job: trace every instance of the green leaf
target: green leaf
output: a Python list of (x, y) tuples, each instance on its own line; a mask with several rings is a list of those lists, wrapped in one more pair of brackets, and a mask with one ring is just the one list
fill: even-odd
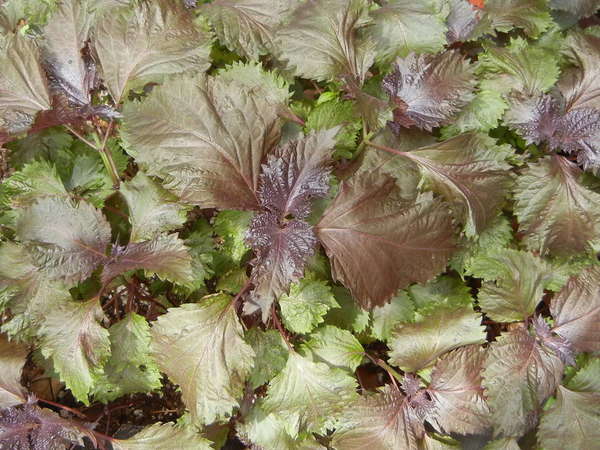
[(214, 273), (215, 245), (212, 234), (213, 230), (205, 220), (198, 219), (195, 224), (193, 231), (189, 234), (185, 240), (185, 244), (192, 258), (192, 271), (194, 279), (193, 283), (185, 285), (190, 287), (194, 290), (200, 289), (205, 286), (205, 280), (209, 279)]
[(24, 389), (20, 382), (23, 367), (24, 367), (28, 353), (27, 348), (10, 341), (3, 335), (0, 336), (0, 409), (7, 408), (25, 402)]
[(135, 242), (155, 238), (158, 234), (176, 229), (182, 226), (186, 219), (186, 208), (178, 203), (176, 197), (143, 173), (139, 172), (133, 179), (122, 184), (119, 190), (126, 200), (129, 208), (129, 217), (132, 227), (130, 241)]
[(314, 331), (310, 336), (309, 340), (302, 344), (301, 351), (306, 357), (311, 357), (314, 362), (324, 362), (333, 367), (348, 369), (353, 373), (361, 363), (364, 355), (364, 349), (358, 340), (353, 336), (351, 332), (333, 326), (325, 325)]
[(374, 60), (374, 45), (368, 40), (362, 39), (358, 31), (368, 23), (368, 3), (364, 0), (314, 0), (299, 4), (284, 25), (278, 30), (275, 41), (276, 53), (297, 76), (322, 81), (348, 78), (361, 84)]
[(442, 129), (442, 138), (447, 139), (462, 133), (474, 131), (485, 132), (497, 127), (505, 111), (509, 106), (507, 102), (503, 99), (502, 93), (496, 90), (487, 88), (482, 88), (475, 94), (475, 98), (458, 113), (454, 118), (452, 123)]
[(578, 371), (575, 375), (565, 386), (571, 390), (581, 392), (600, 392), (600, 358), (593, 358), (583, 367)]
[(184, 427), (175, 425), (172, 423), (155, 423), (143, 429), (132, 437), (125, 440), (119, 439), (115, 439), (111, 441), (114, 448), (118, 450), (152, 450), (160, 448), (168, 448), (180, 450), (211, 450), (213, 447), (209, 441), (193, 430), (191, 426)]
[(548, 450), (560, 450), (568, 448), (578, 448), (582, 449), (593, 448), (600, 442), (600, 392), (578, 392), (572, 391), (559, 385), (556, 396), (557, 401), (551, 408), (543, 413), (538, 431), (538, 439), (541, 446)]
[(528, 35), (534, 38), (538, 36), (553, 22), (548, 10), (546, 0), (486, 0), (483, 11), (483, 15), (472, 34), (470, 38), (477, 38), (485, 34), (491, 34), (495, 35), (495, 31), (508, 32), (515, 28), (521, 28)]
[(470, 288), (461, 280), (454, 277), (443, 275), (425, 284), (414, 284), (408, 288), (408, 293), (417, 310), (428, 310), (444, 303), (457, 306), (461, 305), (466, 306), (471, 304), (473, 300)]
[(39, 331), (41, 339), (41, 350), (44, 358), (51, 358), (54, 367), (75, 398), (88, 405), (88, 395), (93, 389), (103, 372), (103, 366), (110, 354), (109, 332), (100, 325), (105, 316), (97, 298), (83, 302), (64, 301), (55, 305), (47, 310)]
[(267, 414), (260, 403), (256, 403), (245, 418), (243, 422), (238, 422), (237, 427), (238, 435), (245, 444), (253, 444), (260, 448), (276, 450), (325, 450), (325, 448), (316, 441), (312, 434), (303, 432), (298, 433), (293, 438), (288, 431), (288, 424), (284, 421), (280, 420), (277, 413)]
[(229, 81), (219, 78), (200, 78), (177, 78), (155, 89), (143, 103), (128, 103), (124, 109), (124, 127), (121, 134), (128, 145), (128, 151), (146, 170), (148, 175), (164, 178), (164, 187), (178, 194), (185, 203), (200, 205), (204, 208), (237, 209), (250, 210), (258, 208), (257, 193), (261, 164), (266, 154), (279, 140), (279, 125), (276, 106), (238, 82)]
[(555, 275), (552, 267), (540, 258), (526, 252), (509, 249), (503, 249), (480, 257), (474, 260), (470, 268), (471, 274), (486, 281), (482, 285), (478, 295), (479, 304), (483, 311), (494, 321), (503, 322), (524, 321), (532, 315), (542, 298), (545, 289), (549, 288), (554, 282)]
[(449, 10), (444, 0), (425, 0), (418, 2), (407, 0), (388, 0), (382, 7), (372, 11), (373, 23), (367, 28), (367, 34), (377, 45), (378, 58), (390, 60), (398, 56), (405, 57), (411, 52), (420, 53), (435, 53), (441, 51), (446, 43), (446, 20)]
[(514, 192), (515, 200), (514, 210), (519, 222), (519, 228), (525, 235), (525, 242), (528, 248), (543, 254), (548, 253), (561, 256), (567, 256), (588, 251), (591, 246), (591, 241), (597, 239), (600, 232), (600, 194), (588, 189), (580, 182), (581, 170), (563, 156), (555, 155), (542, 159), (528, 168), (517, 180)]
[(521, 450), (521, 447), (517, 444), (517, 439), (513, 438), (500, 438), (502, 439), (495, 440), (488, 443), (484, 448), (484, 450)]
[(264, 1), (248, 0), (216, 0), (200, 8), (202, 12), (208, 17), (215, 28), (219, 40), (232, 51), (251, 60), (258, 60), (259, 56), (271, 50), (280, 24), (290, 12), (293, 3), (289, 0), (268, 0)]
[(240, 264), (242, 259), (249, 249), (246, 243), (245, 239), (249, 224), (253, 214), (245, 211), (221, 211), (215, 216), (214, 223), (214, 228), (215, 232), (222, 240), (220, 250), (230, 256), (234, 264)]
[(341, 286), (334, 286), (332, 290), (336, 301), (341, 306), (338, 308), (333, 308), (329, 310), (325, 318), (325, 323), (337, 326), (339, 328), (351, 330), (358, 334), (365, 331), (369, 324), (370, 319), (368, 311), (361, 308), (359, 304), (354, 300), (349, 290)]
[(120, 321), (112, 325), (109, 329), (111, 348), (111, 354), (104, 368), (104, 377), (98, 381), (93, 390), (94, 397), (103, 402), (109, 402), (124, 395), (140, 392), (145, 393), (161, 388), (161, 375), (155, 362), (149, 354), (150, 340), (150, 327), (145, 318), (135, 313), (129, 313)]
[(379, 340), (386, 341), (391, 337), (391, 333), (398, 323), (410, 322), (414, 319), (415, 305), (409, 296), (405, 292), (401, 291), (393, 297), (389, 303), (382, 306), (373, 308), (372, 313), (372, 323), (371, 332), (374, 337)]
[[(235, 62), (218, 72), (218, 78), (224, 82), (236, 82), (243, 86), (258, 97), (265, 97), (270, 104), (286, 104), (292, 95), (288, 81), (284, 78), (280, 76), (274, 71), (266, 71), (260, 62), (249, 62), (247, 63)], [(216, 4), (213, 1), (212, 5)]]
[(490, 345), (483, 375), (484, 379), (483, 383), (491, 410), (495, 436), (501, 435), (520, 437), (537, 423), (537, 413), (543, 401), (552, 394), (560, 382), (564, 365), (556, 354), (538, 343), (535, 337), (531, 336), (523, 326), (501, 335)]
[(263, 406), (266, 413), (276, 413), (280, 419), (296, 423), (298, 427), (319, 433), (324, 433), (326, 429), (332, 426), (336, 418), (346, 405), (356, 397), (356, 380), (344, 370), (330, 367), (326, 364), (313, 362), (292, 351), (285, 367), (269, 384)]
[(390, 362), (408, 372), (414, 372), (430, 366), (435, 362), (436, 358), (453, 349), (470, 344), (480, 344), (485, 342), (485, 336), (484, 329), (481, 325), (481, 316), (469, 307), (458, 307), (450, 305), (439, 306), (418, 322), (404, 324), (398, 324), (394, 330), (389, 340), (390, 354)]
[(30, 251), (36, 264), (51, 278), (61, 278), (68, 282), (75, 282), (85, 280), (105, 257), (105, 252), (111, 237), (110, 227), (102, 213), (87, 203), (82, 201), (77, 204), (66, 198), (43, 198), (25, 210), (21, 215), (18, 222), (17, 237), (26, 243), (27, 247)]
[(243, 330), (235, 311), (231, 306), (231, 298), (223, 293), (206, 297), (198, 304), (185, 304), (179, 307), (170, 309), (167, 314), (160, 316), (152, 327), (152, 352), (161, 370), (181, 388), (183, 400), (190, 412), (193, 422), (199, 424), (211, 423), (229, 417), (233, 409), (238, 406), (238, 399), (242, 397), (244, 386), (253, 366), (254, 351), (243, 339)]
[(289, 351), (283, 339), (277, 330), (269, 330), (263, 331), (258, 328), (252, 328), (246, 333), (245, 340), (252, 348), (256, 354), (255, 363), (249, 378), (249, 382), (254, 390), (271, 380), (277, 374), (283, 369), (287, 361)]
[(306, 277), (290, 286), (289, 294), (282, 294), (279, 298), (279, 303), (281, 310), (281, 315), (286, 328), (295, 333), (309, 333), (319, 324), (323, 322), (325, 315), (329, 309), (340, 307), (332, 293), (330, 288), (325, 281), (317, 280), (310, 276)]
[(102, 77), (114, 101), (118, 104), (123, 98), (128, 89), (142, 86), (148, 82), (160, 82), (168, 75), (181, 73), (202, 72), (209, 68), (209, 55), (212, 39), (211, 35), (194, 24), (192, 14), (184, 8), (182, 2), (173, 2), (165, 0), (159, 0), (151, 3), (142, 2), (135, 7), (110, 10), (97, 22), (93, 34), (94, 47), (102, 69)]

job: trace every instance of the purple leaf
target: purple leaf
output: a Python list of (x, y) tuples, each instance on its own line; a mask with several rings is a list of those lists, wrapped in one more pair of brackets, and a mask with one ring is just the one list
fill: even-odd
[(570, 365), (574, 366), (575, 364), (574, 352), (571, 344), (567, 339), (559, 335), (553, 334), (549, 326), (541, 316), (536, 316), (533, 320), (533, 326), (538, 338), (541, 343), (555, 352), (563, 362), (566, 365)]
[(325, 197), (329, 190), (329, 180), (331, 157), (335, 143), (335, 137), (339, 128), (310, 134), (304, 138), (289, 142), (276, 148), (272, 153), (268, 155), (267, 163), (263, 164), (258, 197), (262, 207), (283, 218), (290, 214), (298, 219), (304, 219), (310, 214), (311, 204), (310, 200), (314, 198)]
[(475, 7), (467, 0), (450, 0), (450, 11), (447, 19), (448, 29), (446, 36), (449, 44), (459, 41), (463, 41), (467, 40), (481, 18), (481, 10)]
[(268, 314), (270, 305), (275, 298), (287, 290), (289, 284), (297, 280), (302, 276), (304, 267), (308, 258), (313, 255), (317, 240), (311, 225), (301, 220), (280, 221), (277, 215), (271, 212), (260, 212), (252, 219), (246, 239), (256, 254), (252, 276), (253, 282), (256, 287), (250, 300), (250, 304), (246, 304), (246, 313), (252, 313), (261, 307), (263, 314), (263, 319)]
[(389, 124), (398, 133), (401, 127), (409, 127), (413, 126), (431, 131), (435, 127), (446, 124), (463, 107), (473, 99), (473, 91), (475, 87), (475, 79), (472, 66), (458, 51), (448, 51), (438, 56), (411, 54), (405, 58), (397, 58), (393, 71), (385, 77), (382, 83), (383, 90), (390, 96), (391, 101), (396, 107), (394, 114), (394, 121)]

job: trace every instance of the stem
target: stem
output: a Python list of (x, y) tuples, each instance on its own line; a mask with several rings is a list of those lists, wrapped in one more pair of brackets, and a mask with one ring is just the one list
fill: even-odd
[(408, 156), (407, 152), (403, 152), (383, 145), (377, 144), (367, 140), (366, 142), (365, 140), (365, 144), (374, 148), (381, 150), (401, 156), (407, 157)]
[(274, 324), (278, 330), (280, 334), (284, 340), (290, 351), (294, 351), (294, 349), (289, 340), (277, 315), (275, 308), (275, 303), (273, 303), (271, 309), (272, 316)]
[(57, 407), (72, 413), (80, 418), (87, 420), (87, 416), (84, 415), (84, 414), (77, 410), (61, 404), (52, 401), (39, 398), (38, 397), (38, 402), (46, 403), (46, 404)]
[(374, 357), (369, 354), (365, 352), (364, 355), (368, 358), (374, 363), (386, 371), (390, 377), (391, 381), (397, 389), (398, 387), (397, 381), (398, 382), (402, 383), (403, 377), (394, 369), (386, 363), (386, 362), (379, 358)]

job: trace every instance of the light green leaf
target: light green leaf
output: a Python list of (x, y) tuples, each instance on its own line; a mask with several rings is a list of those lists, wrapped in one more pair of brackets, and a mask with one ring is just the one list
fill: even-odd
[(232, 260), (236, 265), (240, 263), (244, 255), (248, 252), (249, 248), (246, 243), (245, 238), (246, 232), (248, 228), (252, 213), (244, 211), (220, 211), (216, 216), (214, 220), (214, 226), (215, 232), (222, 239), (221, 250), (231, 257)]
[(235, 82), (245, 87), (256, 96), (266, 98), (269, 104), (286, 104), (292, 95), (288, 82), (274, 71), (266, 71), (260, 62), (249, 62), (245, 64), (240, 62), (235, 62), (218, 72), (219, 78), (224, 82)]
[(211, 450), (213, 447), (209, 441), (193, 430), (191, 426), (184, 427), (175, 425), (172, 423), (155, 423), (145, 428), (127, 440), (116, 439), (112, 441), (113, 447), (118, 450), (150, 450), (163, 449), (192, 450)]
[(83, 201), (75, 204), (67, 198), (43, 198), (25, 210), (21, 215), (18, 222), (17, 235), (19, 239), (25, 242), (33, 257), (36, 264), (51, 278), (61, 278), (69, 282), (75, 282), (85, 280), (105, 257), (105, 252), (111, 237), (111, 230), (108, 223), (100, 211)]
[(189, 234), (185, 240), (185, 244), (192, 258), (192, 270), (194, 281), (190, 286), (192, 290), (200, 289), (205, 286), (205, 280), (210, 278), (214, 273), (213, 266), (215, 254), (215, 245), (212, 234), (213, 230), (205, 220), (198, 219), (194, 225), (193, 231)]
[(171, 231), (182, 226), (186, 219), (186, 208), (178, 203), (176, 197), (142, 172), (138, 173), (133, 179), (122, 184), (119, 190), (126, 200), (129, 208), (129, 217), (132, 227), (130, 241), (137, 242), (153, 238), (163, 232)]
[(282, 370), (286, 364), (289, 351), (283, 339), (277, 330), (269, 330), (263, 331), (258, 328), (252, 328), (246, 334), (245, 339), (252, 348), (256, 354), (255, 363), (249, 378), (249, 382), (254, 390), (255, 389), (266, 383)]
[(323, 363), (315, 363), (291, 351), (285, 368), (269, 383), (268, 391), (264, 401), (264, 410), (267, 414), (274, 413), (282, 420), (295, 422), (302, 429), (319, 433), (324, 433), (327, 428), (331, 428), (336, 418), (349, 402), (356, 398), (356, 380), (344, 370), (330, 367)]
[(411, 322), (414, 318), (415, 305), (411, 299), (404, 291), (401, 291), (393, 297), (389, 303), (382, 306), (373, 308), (372, 312), (372, 322), (371, 333), (375, 338), (386, 342), (391, 336), (391, 332), (398, 323), (407, 322)]
[(232, 51), (251, 60), (258, 60), (259, 56), (269, 52), (273, 46), (273, 41), (277, 34), (277, 30), (280, 24), (290, 12), (293, 2), (289, 0), (216, 0), (203, 6), (201, 10), (208, 17), (215, 28), (219, 40)]
[(486, 342), (484, 329), (481, 325), (481, 316), (469, 307), (458, 307), (451, 305), (440, 306), (416, 323), (398, 324), (394, 330), (388, 344), (390, 348), (390, 362), (408, 372), (415, 372), (432, 365), (439, 356), (453, 349), (470, 344), (480, 344)]
[(571, 390), (581, 392), (596, 392), (600, 393), (600, 358), (592, 358), (585, 366), (579, 370), (566, 386)]
[(357, 333), (365, 331), (369, 324), (370, 318), (369, 311), (362, 309), (353, 298), (349, 290), (341, 286), (333, 286), (332, 290), (336, 301), (341, 307), (330, 309), (325, 317), (325, 323), (337, 326), (339, 328), (351, 330)]
[(596, 447), (600, 441), (600, 392), (578, 392), (572, 391), (559, 385), (556, 396), (557, 401), (551, 408), (543, 413), (538, 431), (538, 439), (541, 446), (546, 450), (561, 450), (569, 448), (578, 449), (591, 449)]
[(127, 142), (127, 150), (146, 171), (147, 175), (163, 177), (165, 188), (178, 194), (184, 202), (208, 208), (252, 210), (258, 208), (257, 193), (261, 165), (267, 152), (278, 142), (280, 131), (276, 105), (269, 103), (267, 98), (240, 83), (218, 77), (176, 78), (157, 88), (141, 103), (128, 103), (124, 109), (123, 139)]
[(238, 400), (242, 395), (246, 379), (250, 375), (253, 364), (254, 351), (243, 339), (243, 330), (235, 311), (231, 306), (231, 298), (223, 293), (206, 297), (198, 304), (184, 304), (177, 308), (170, 309), (167, 314), (160, 316), (152, 327), (152, 352), (160, 368), (172, 381), (180, 386), (183, 400), (190, 412), (193, 422), (199, 424), (209, 423), (227, 418), (238, 404)]
[[(461, 280), (454, 277), (444, 275), (424, 284), (415, 284), (409, 287), (407, 291), (417, 310), (425, 309), (430, 310), (443, 303), (457, 306), (461, 305), (466, 306), (471, 304), (473, 300), (469, 287)], [(424, 311), (418, 311), (422, 314)]]
[(39, 331), (41, 339), (41, 350), (44, 358), (51, 358), (54, 367), (59, 374), (61, 379), (71, 391), (76, 399), (88, 405), (88, 394), (94, 387), (103, 373), (103, 366), (110, 354), (109, 332), (100, 325), (105, 317), (97, 297), (84, 302), (64, 301), (55, 305), (47, 310)]
[(446, 139), (469, 131), (487, 132), (492, 129), (497, 127), (505, 111), (509, 106), (503, 97), (500, 91), (492, 89), (481, 89), (475, 94), (475, 98), (458, 113), (454, 118), (451, 124), (442, 129), (442, 138)]
[(547, 5), (546, 0), (486, 0), (483, 11), (483, 15), (470, 37), (474, 39), (480, 37), (484, 34), (495, 34), (495, 31), (508, 32), (515, 28), (521, 28), (528, 35), (535, 38), (551, 25), (552, 21)]
[(24, 389), (20, 382), (22, 370), (25, 364), (28, 353), (27, 348), (14, 342), (10, 342), (5, 336), (0, 335), (0, 409), (7, 408), (25, 402)]
[(485, 393), (491, 410), (495, 436), (501, 435), (520, 437), (536, 424), (535, 415), (544, 400), (552, 394), (560, 382), (564, 367), (559, 357), (550, 350), (541, 346), (533, 336), (522, 326), (501, 335), (490, 345), (483, 374)]
[(374, 60), (374, 45), (368, 40), (362, 39), (358, 31), (368, 23), (368, 3), (364, 0), (315, 0), (308, 2), (300, 3), (283, 26), (278, 30), (275, 41), (276, 52), (281, 60), (299, 76), (320, 81), (326, 81), (342, 78), (347, 78), (362, 84), (368, 71)]
[(364, 349), (359, 341), (353, 336), (351, 332), (332, 326), (326, 325), (319, 328), (312, 333), (309, 340), (302, 344), (301, 351), (306, 357), (311, 357), (314, 362), (324, 362), (333, 367), (348, 369), (353, 373), (361, 363), (364, 355)]
[(581, 170), (565, 158), (557, 154), (542, 159), (528, 168), (517, 180), (514, 192), (515, 200), (514, 210), (518, 220), (520, 231), (525, 234), (525, 242), (528, 248), (543, 254), (550, 253), (561, 256), (567, 256), (591, 250), (591, 241), (596, 239), (600, 234), (600, 194), (588, 189), (580, 182)]
[(340, 306), (336, 301), (330, 288), (325, 281), (317, 280), (309, 276), (290, 286), (289, 294), (284, 293), (279, 298), (279, 303), (281, 310), (281, 315), (286, 328), (296, 333), (310, 333), (316, 326), (324, 321), (324, 317), (328, 310), (332, 308), (339, 308)]
[(542, 299), (545, 289), (549, 288), (554, 282), (555, 275), (552, 267), (543, 260), (528, 252), (507, 249), (503, 249), (475, 259), (470, 267), (470, 273), (475, 276), (486, 280), (482, 285), (478, 295), (479, 304), (484, 312), (493, 320), (500, 322), (524, 321), (531, 316)]
[(158, 367), (149, 353), (150, 341), (150, 327), (145, 318), (135, 313), (130, 313), (120, 321), (112, 325), (109, 329), (111, 348), (111, 354), (104, 368), (104, 375), (95, 385), (93, 391), (94, 396), (101, 401), (108, 402), (124, 395), (140, 392), (145, 393), (161, 388), (161, 377)]
[(109, 10), (96, 24), (93, 34), (94, 47), (101, 67), (103, 79), (114, 101), (119, 104), (128, 89), (137, 87), (151, 81), (160, 82), (167, 75), (181, 73), (202, 72), (209, 68), (209, 54), (212, 41), (212, 36), (194, 24), (192, 13), (184, 9), (183, 2), (174, 2), (166, 0), (160, 0), (149, 3), (143, 1), (132, 8), (127, 7), (115, 10)]
[(398, 56), (405, 57), (411, 52), (420, 53), (435, 53), (441, 50), (446, 43), (446, 18), (449, 12), (446, 2), (442, 0), (424, 0), (417, 2), (409, 0), (390, 0), (385, 2), (381, 8), (374, 10), (371, 14), (373, 18), (373, 24), (368, 27), (367, 35), (377, 44), (378, 57), (386, 60), (390, 60)]

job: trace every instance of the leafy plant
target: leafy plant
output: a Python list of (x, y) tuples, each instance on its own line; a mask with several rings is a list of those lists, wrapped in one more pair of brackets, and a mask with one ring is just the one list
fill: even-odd
[(307, 449), (596, 448), (600, 439), (600, 270), (597, 257), (600, 240), (600, 116), (599, 91), (600, 43), (596, 1), (494, 0), (303, 0), (26, 0), (7, 0), (0, 3), (0, 448), (206, 448)]

